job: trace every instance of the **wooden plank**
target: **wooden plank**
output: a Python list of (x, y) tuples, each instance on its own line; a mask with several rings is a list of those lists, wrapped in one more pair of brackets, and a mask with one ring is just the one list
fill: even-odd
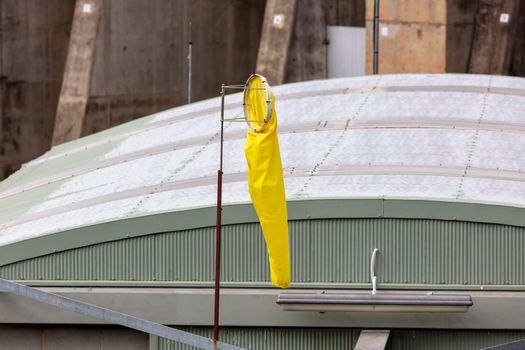
[(278, 85), (283, 83), (285, 79), (285, 71), (293, 28), (294, 28), (297, 0), (267, 0), (260, 43), (259, 48), (256, 67), (256, 72), (266, 77), (270, 85)]
[(360, 335), (358, 341), (354, 350), (381, 350), (385, 349), (389, 336), (391, 330), (363, 330)]
[(87, 102), (89, 95), (97, 34), (101, 15), (102, 0), (77, 0), (75, 8), (66, 64), (57, 110), (52, 141), (52, 146), (80, 138), (82, 132)]
[[(508, 74), (510, 69), (510, 65), (512, 54), (512, 46), (511, 42), (515, 40), (515, 33), (517, 28), (520, 0), (481, 0), (476, 15), (475, 28), (468, 69), (468, 73), (495, 74)], [(508, 20), (506, 21), (500, 16), (503, 14), (508, 14)]]

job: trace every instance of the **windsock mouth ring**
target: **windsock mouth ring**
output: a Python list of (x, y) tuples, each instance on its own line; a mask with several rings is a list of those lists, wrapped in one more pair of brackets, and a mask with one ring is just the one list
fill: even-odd
[(244, 118), (250, 130), (254, 132), (261, 132), (265, 130), (269, 121), (272, 117), (273, 94), (265, 77), (258, 74), (253, 74), (248, 79), (245, 85), (243, 100)]

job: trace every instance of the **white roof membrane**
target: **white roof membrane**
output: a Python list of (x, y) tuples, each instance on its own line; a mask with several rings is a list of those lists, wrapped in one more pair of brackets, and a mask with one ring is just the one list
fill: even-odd
[[(288, 200), (328, 198), (395, 198), (483, 202), (522, 207), (525, 201), (525, 79), (474, 75), (391, 75), (315, 81), (273, 87), (277, 100), (279, 138)], [(0, 246), (6, 244), (86, 225), (167, 211), (177, 211), (216, 204), (216, 176), (219, 160), (219, 97), (165, 111), (98, 136), (63, 145), (27, 164), (12, 179), (9, 187), (0, 193), (0, 206), (13, 205), (18, 210), (5, 210), (6, 214), (0, 217)], [(243, 149), (246, 126), (242, 123), (225, 122), (223, 199), (225, 204), (249, 202)], [(226, 96), (226, 117), (239, 117), (242, 110), (241, 93)]]

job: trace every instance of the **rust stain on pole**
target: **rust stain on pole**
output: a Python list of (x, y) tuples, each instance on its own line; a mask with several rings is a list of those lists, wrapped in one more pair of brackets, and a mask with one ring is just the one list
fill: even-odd
[(97, 34), (102, 10), (102, 0), (77, 0), (75, 8), (66, 64), (57, 110), (53, 135), (52, 146), (77, 139), (81, 136), (87, 102), (89, 95)]

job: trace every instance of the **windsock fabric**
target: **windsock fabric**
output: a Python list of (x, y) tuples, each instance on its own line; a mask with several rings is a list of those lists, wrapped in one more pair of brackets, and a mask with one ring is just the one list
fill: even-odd
[(281, 288), (288, 288), (290, 284), (290, 257), (286, 200), (280, 152), (276, 129), (277, 125), (277, 116), (275, 110), (275, 98), (272, 98), (272, 117), (260, 132), (248, 131), (244, 149), (248, 165), (248, 180), (249, 192), (260, 222), (266, 243), (269, 257), (272, 284)]

